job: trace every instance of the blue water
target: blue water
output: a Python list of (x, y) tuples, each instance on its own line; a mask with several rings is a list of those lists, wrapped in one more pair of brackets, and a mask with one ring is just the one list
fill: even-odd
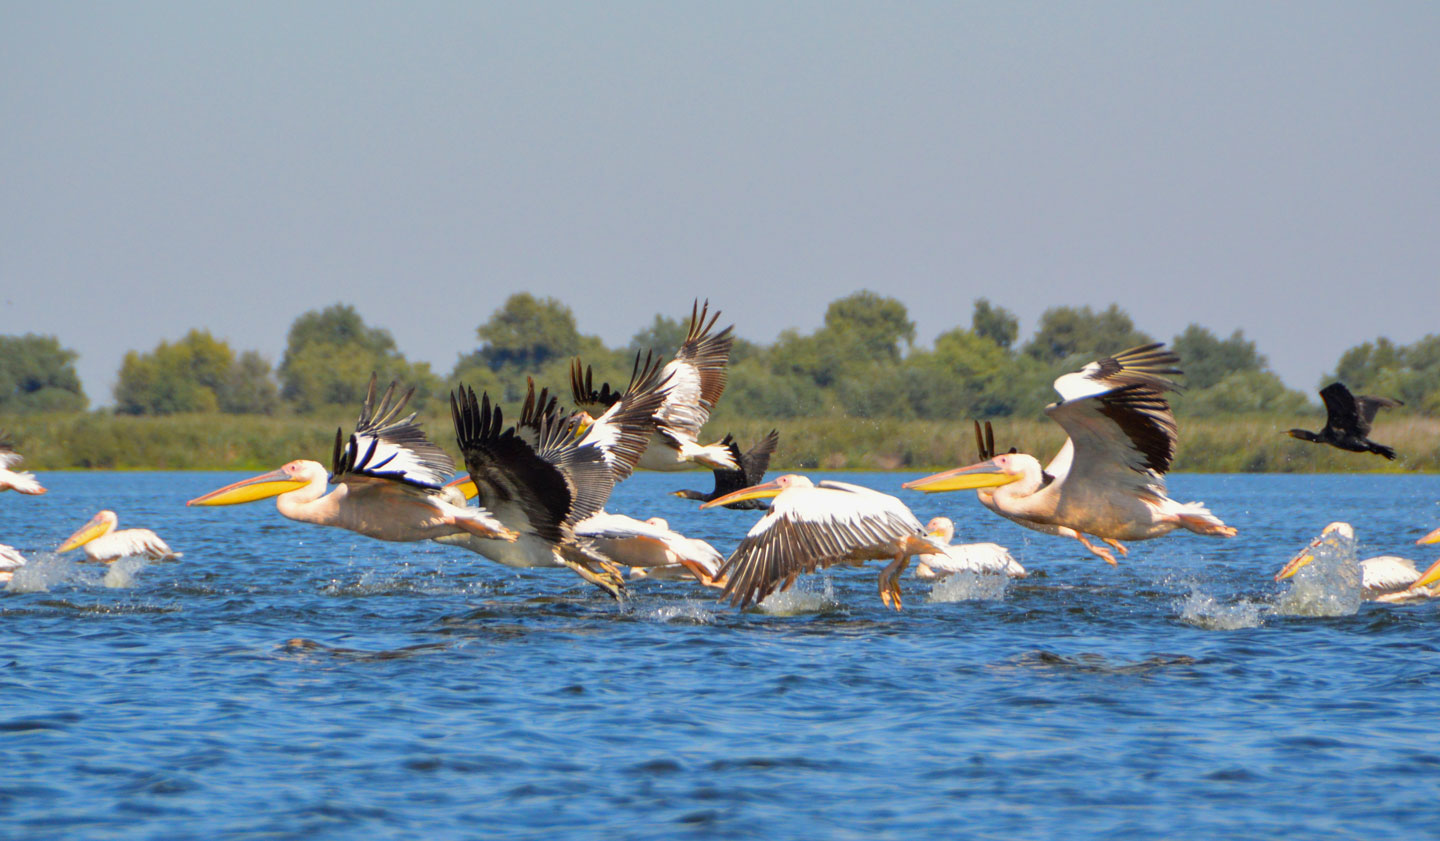
[[(996, 598), (931, 601), (930, 586), (906, 575), (904, 613), (885, 610), (875, 592), (879, 564), (807, 577), (776, 613), (731, 611), (698, 585), (640, 582), (622, 607), (564, 570), (515, 572), (446, 546), (389, 544), (283, 520), (270, 504), (187, 510), (182, 501), (240, 477), (229, 473), (50, 473), (46, 497), (0, 496), (0, 539), (26, 552), (42, 591), (0, 593), (0, 838), (355, 838), (1107, 838), (1432, 837), (1440, 826), (1440, 604), (1362, 606), (1356, 615), (1322, 619), (1278, 614), (1272, 573), (1333, 518), (1354, 523), (1362, 556), (1394, 552), (1428, 563), (1436, 553), (1412, 541), (1440, 523), (1440, 476), (1174, 476), (1174, 497), (1203, 501), (1241, 533), (1231, 541), (1180, 534), (1140, 544), (1113, 570), (1069, 541), (1026, 531), (983, 510), (969, 492), (928, 496), (898, 490), (904, 474), (848, 474), (843, 478), (897, 493), (924, 519), (952, 515), (963, 539), (1005, 543), (1033, 574)], [(699, 474), (640, 475), (618, 487), (612, 510), (667, 517), (673, 526), (729, 551), (758, 512), (700, 511), (662, 491), (709, 485)], [(118, 510), (122, 526), (153, 527), (184, 559), (105, 572), (49, 553), (101, 506)]]

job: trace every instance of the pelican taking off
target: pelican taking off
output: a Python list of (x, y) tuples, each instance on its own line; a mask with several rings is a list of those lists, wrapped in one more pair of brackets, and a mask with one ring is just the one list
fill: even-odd
[(12, 443), (0, 432), (0, 491), (13, 490), (23, 494), (34, 495), (43, 494), (47, 491), (30, 472), (13, 470), (23, 461), (23, 457), (16, 452)]
[[(701, 430), (726, 387), (727, 367), (733, 339), (730, 325), (717, 333), (712, 331), (720, 313), (708, 316), (708, 300), (702, 310), (697, 302), (693, 308), (689, 330), (685, 340), (661, 373), (665, 398), (654, 414), (654, 434), (639, 461), (638, 467), (650, 470), (680, 470), (697, 463), (713, 468), (741, 469), (728, 450), (719, 442), (707, 445), (697, 443)], [(604, 382), (598, 391), (594, 388), (592, 370), (577, 358), (572, 363), (571, 378), (572, 392), (577, 406), (596, 416), (619, 398)]]
[[(396, 398), (393, 382), (376, 406), (374, 375), (353, 434), (346, 440), (337, 428), (331, 470), (312, 460), (293, 460), (280, 468), (197, 497), (186, 504), (199, 506), (230, 505), (275, 497), (277, 510), (288, 519), (350, 530), (375, 539), (409, 542), (460, 534), (514, 541), (516, 535), (483, 509), (465, 507), (458, 495), (444, 489), (444, 482), (455, 469), (451, 457), (425, 437), (413, 414), (400, 416), (414, 389)], [(329, 484), (337, 485), (327, 496), (326, 491)]]
[(917, 559), (916, 577), (923, 579), (938, 579), (957, 573), (969, 573), (985, 575), (997, 575), (1013, 578), (1026, 577), (1026, 571), (1011, 555), (1005, 547), (992, 543), (952, 544), (954, 525), (951, 519), (946, 517), (935, 517), (925, 527), (930, 537), (945, 545), (945, 552), (941, 554), (923, 554)]
[(182, 553), (176, 553), (153, 531), (146, 529), (133, 529), (115, 530), (118, 520), (116, 513), (110, 510), (102, 510), (61, 544), (56, 551), (61, 553), (82, 547), (88, 560), (95, 562), (111, 563), (125, 557), (137, 556), (155, 560), (166, 560), (180, 558)]
[(1164, 392), (1178, 388), (1166, 375), (1178, 373), (1178, 357), (1157, 343), (1134, 348), (1084, 366), (1080, 371), (1060, 376), (1054, 384), (1062, 399), (1046, 407), (1046, 414), (1068, 432), (1072, 455), (1058, 475), (1043, 469), (1034, 457), (1023, 453), (998, 454), (983, 462), (907, 482), (903, 487), (930, 492), (994, 487), (994, 509), (1027, 526), (1057, 527), (1056, 533), (1077, 538), (1092, 552), (1114, 565), (1114, 555), (1085, 539), (1090, 534), (1124, 551), (1118, 541), (1152, 539), (1181, 527), (1201, 535), (1232, 536), (1236, 533), (1199, 503), (1179, 503), (1167, 497), (1164, 476), (1173, 462), (1178, 430)]
[(1404, 405), (1399, 401), (1388, 398), (1365, 395), (1354, 396), (1343, 383), (1334, 382), (1319, 391), (1328, 413), (1326, 423), (1319, 434), (1301, 429), (1289, 429), (1286, 434), (1301, 440), (1332, 445), (1337, 448), (1355, 452), (1372, 452), (1391, 460), (1396, 459), (1396, 452), (1391, 448), (1368, 439), (1374, 418), (1380, 408), (1393, 408)]
[[(772, 455), (778, 444), (778, 430), (773, 430), (749, 450), (741, 454), (733, 436), (727, 434), (721, 442), (729, 451), (733, 459), (740, 465), (739, 469), (715, 468), (713, 472), (715, 488), (709, 493), (694, 490), (680, 490), (671, 493), (675, 496), (689, 500), (709, 501), (741, 489), (762, 483)], [(765, 509), (769, 505), (763, 498), (729, 503), (725, 507), (735, 509)]]
[(589, 539), (594, 549), (613, 562), (630, 567), (630, 578), (652, 577), (668, 579), (676, 577), (673, 573), (683, 572), (683, 578), (692, 578), (707, 586), (723, 586), (718, 572), (725, 558), (706, 541), (687, 537), (671, 529), (664, 519), (655, 517), (642, 521), (628, 516), (601, 512), (575, 524), (576, 537)]
[[(1413, 560), (1388, 555), (1374, 557), (1358, 562), (1358, 570), (1343, 569), (1339, 572), (1344, 576), (1357, 579), (1363, 599), (1393, 601), (1398, 593), (1402, 595), (1413, 585), (1417, 585), (1422, 576), (1417, 570)], [(1290, 560), (1273, 578), (1277, 582), (1290, 578), (1301, 569), (1315, 561), (1317, 549), (1328, 540), (1339, 543), (1344, 550), (1352, 547), (1355, 536), (1353, 528), (1349, 523), (1337, 521), (1327, 525), (1320, 534)], [(1353, 553), (1343, 551), (1342, 566), (1354, 563)]]
[(726, 562), (720, 573), (728, 579), (721, 596), (740, 608), (762, 600), (772, 592), (788, 590), (798, 575), (843, 562), (858, 566), (869, 559), (891, 561), (879, 574), (878, 588), (883, 603), (901, 609), (899, 578), (911, 555), (943, 552), (945, 547), (927, 535), (915, 515), (895, 497), (849, 483), (826, 480), (816, 485), (804, 475), (786, 474), (769, 483), (745, 488), (702, 504), (702, 510), (745, 499), (774, 497), (769, 512), (755, 524)]

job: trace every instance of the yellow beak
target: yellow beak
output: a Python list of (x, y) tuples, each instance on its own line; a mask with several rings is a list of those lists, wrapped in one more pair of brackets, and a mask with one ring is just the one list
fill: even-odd
[(1424, 536), (1416, 541), (1417, 545), (1422, 545), (1440, 543), (1440, 528), (1438, 528)]
[(1301, 568), (1314, 560), (1313, 550), (1323, 540), (1323, 536), (1314, 540), (1304, 549), (1289, 561), (1273, 578), (1277, 582), (1292, 577)]
[(1001, 486), (1018, 480), (1021, 475), (1008, 473), (992, 460), (969, 466), (950, 470), (905, 483), (901, 486), (908, 489), (931, 493), (984, 488)]
[(703, 503), (700, 507), (702, 510), (744, 500), (776, 497), (782, 493), (784, 489), (776, 480), (766, 483), (745, 488)]
[(272, 497), (305, 487), (307, 482), (291, 478), (279, 469), (261, 475), (237, 482), (188, 501), (187, 506), (216, 506), (246, 503)]
[(107, 533), (110, 529), (110, 523), (101, 515), (97, 515), (65, 540), (57, 549), (57, 553), (61, 553), (75, 549)]
[(445, 486), (458, 488), (462, 493), (467, 501), (478, 497), (478, 489), (472, 478), (466, 473), (447, 482)]

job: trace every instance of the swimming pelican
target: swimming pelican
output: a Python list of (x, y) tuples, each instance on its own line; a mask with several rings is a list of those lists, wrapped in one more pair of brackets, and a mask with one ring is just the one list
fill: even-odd
[(1025, 577), (1028, 573), (1011, 555), (1005, 547), (992, 543), (952, 544), (954, 525), (951, 519), (946, 517), (935, 517), (925, 526), (928, 535), (946, 546), (944, 554), (925, 554), (918, 557), (915, 577), (922, 579), (936, 579), (962, 572), (989, 575), (1002, 575), (1009, 578)]
[[(1359, 583), (1364, 599), (1390, 601), (1398, 594), (1402, 595), (1422, 577), (1412, 560), (1388, 555), (1369, 558), (1358, 562)], [(1277, 582), (1287, 579), (1315, 560), (1315, 550), (1328, 540), (1337, 538), (1348, 546), (1353, 543), (1355, 537), (1353, 528), (1349, 523), (1338, 521), (1327, 524), (1320, 534), (1290, 560), (1273, 578)], [(1354, 554), (1346, 554), (1346, 560), (1352, 559)], [(1348, 573), (1351, 578), (1356, 574), (1352, 571)]]
[(30, 495), (44, 494), (46, 490), (30, 472), (12, 470), (24, 460), (14, 449), (13, 444), (0, 432), (0, 491), (11, 490)]
[[(451, 394), (452, 417), (459, 447), (480, 503), (520, 537), (510, 544), (462, 537), (442, 538), (439, 542), (461, 546), (509, 567), (566, 567), (619, 599), (625, 588), (618, 568), (576, 533), (576, 525), (600, 512), (616, 481), (601, 447), (583, 432), (580, 416), (564, 416), (549, 403), (538, 416), (532, 442), (513, 427), (505, 428), (500, 407), (492, 407), (487, 393), (478, 401), (472, 388)], [(642, 382), (633, 383), (629, 393), (634, 397), (610, 421), (618, 435), (644, 437), (650, 428), (652, 416), (664, 398), (664, 391), (656, 386), (657, 372), (653, 367)]]
[(901, 609), (899, 578), (912, 554), (944, 553), (944, 546), (927, 535), (915, 515), (897, 498), (858, 485), (828, 480), (815, 485), (808, 477), (789, 473), (770, 482), (746, 488), (704, 503), (702, 510), (745, 499), (774, 497), (769, 512), (756, 523), (722, 567), (721, 574), (728, 577), (722, 597), (729, 597), (732, 606), (743, 608), (775, 592), (788, 589), (799, 574), (841, 563), (860, 566), (864, 561), (876, 559), (892, 561), (879, 573), (878, 588), (883, 603)]
[[(721, 313), (708, 316), (708, 300), (702, 311), (697, 300), (694, 306), (687, 336), (674, 357), (663, 369), (665, 399), (654, 415), (655, 431), (639, 462), (639, 467), (650, 470), (680, 470), (700, 463), (711, 468), (741, 469), (728, 450), (719, 442), (707, 445), (697, 443), (700, 432), (726, 385), (726, 369), (733, 341), (731, 325), (717, 333), (711, 332)], [(613, 401), (616, 393), (604, 382), (598, 391), (594, 388), (592, 370), (577, 359), (572, 361), (571, 380), (572, 392), (577, 406), (593, 415), (605, 410)]]
[(0, 583), (8, 583), (17, 569), (26, 565), (26, 560), (20, 553), (11, 546), (0, 544)]
[(659, 579), (692, 578), (707, 586), (720, 587), (725, 583), (718, 573), (725, 558), (706, 541), (687, 537), (671, 529), (664, 519), (655, 516), (642, 521), (628, 516), (601, 512), (575, 524), (576, 537), (589, 539), (594, 549), (613, 562), (630, 567), (630, 578), (655, 578)]
[(1301, 429), (1290, 429), (1285, 433), (1292, 437), (1306, 441), (1327, 444), (1346, 451), (1375, 453), (1393, 461), (1397, 455), (1392, 448), (1369, 440), (1368, 436), (1375, 416), (1380, 408), (1394, 408), (1404, 405), (1399, 401), (1388, 398), (1365, 395), (1354, 396), (1343, 383), (1335, 382), (1321, 390), (1320, 394), (1327, 410), (1327, 422), (1319, 434)]
[[(314, 460), (294, 460), (276, 470), (226, 486), (188, 501), (191, 506), (231, 505), (275, 497), (277, 511), (288, 519), (319, 525), (338, 527), (380, 540), (408, 542), (461, 534), (512, 541), (517, 536), (486, 510), (466, 507), (460, 497), (444, 488), (444, 482), (454, 470), (454, 460), (425, 436), (413, 414), (400, 417), (415, 389), (395, 398), (396, 385), (392, 383), (376, 406), (373, 375), (353, 434), (348, 439), (337, 429), (330, 471)], [(329, 484), (337, 485), (327, 496), (326, 491)]]
[[(671, 493), (675, 496), (689, 500), (708, 501), (762, 482), (771, 457), (778, 444), (778, 430), (773, 430), (751, 449), (741, 454), (733, 436), (727, 434), (721, 442), (729, 451), (732, 457), (740, 465), (740, 469), (715, 468), (713, 472), (715, 488), (709, 493), (693, 490), (680, 490)], [(760, 510), (768, 508), (768, 502), (762, 499), (755, 499), (731, 503), (724, 507), (735, 509), (749, 509)]]
[(1022, 453), (998, 454), (983, 462), (905, 483), (906, 488), (930, 492), (994, 487), (994, 508), (1020, 523), (1059, 527), (1057, 533), (1078, 539), (1088, 550), (1114, 565), (1114, 554), (1087, 541), (1089, 534), (1125, 551), (1116, 541), (1153, 539), (1181, 527), (1202, 535), (1233, 536), (1236, 532), (1198, 503), (1179, 503), (1167, 497), (1164, 476), (1174, 456), (1178, 431), (1164, 392), (1178, 387), (1165, 375), (1178, 373), (1178, 357), (1156, 342), (1087, 364), (1080, 371), (1060, 376), (1054, 384), (1062, 399), (1046, 408), (1047, 415), (1066, 429), (1072, 453), (1066, 466), (1051, 474), (1032, 456)]
[(180, 558), (182, 553), (176, 553), (153, 531), (146, 529), (133, 529), (115, 530), (118, 520), (116, 513), (110, 510), (101, 510), (88, 522), (64, 541), (57, 549), (58, 554), (82, 547), (88, 560), (94, 562), (111, 563), (125, 557), (140, 556), (155, 560), (166, 560)]

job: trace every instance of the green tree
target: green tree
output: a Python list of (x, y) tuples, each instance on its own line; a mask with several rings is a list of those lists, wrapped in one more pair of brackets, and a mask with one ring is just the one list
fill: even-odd
[(650, 326), (636, 333), (629, 343), (628, 351), (632, 356), (636, 352), (652, 351), (661, 359), (671, 359), (684, 342), (689, 330), (689, 321), (656, 314)]
[(238, 361), (227, 343), (216, 339), (207, 331), (193, 329), (175, 343), (162, 342), (151, 353), (128, 352), (124, 358), (114, 392), (118, 412), (125, 414), (161, 415), (188, 412), (271, 413), (276, 407), (276, 394), (268, 363), (255, 352), (247, 352)]
[(1324, 382), (1341, 381), (1354, 393), (1365, 393), (1395, 398), (1405, 403), (1405, 411), (1418, 411), (1428, 415), (1440, 415), (1440, 334), (1430, 334), (1408, 346), (1398, 346), (1384, 337), (1348, 349), (1342, 354), (1335, 373), (1325, 376)]
[(376, 373), (382, 385), (392, 380), (417, 390), (410, 407), (421, 409), (441, 386), (426, 362), (409, 363), (399, 351), (389, 331), (376, 327), (368, 327), (353, 306), (337, 304), (320, 311), (310, 311), (298, 317), (289, 330), (286, 351), (279, 368), (282, 397), (301, 412), (311, 412), (327, 407), (356, 407), (363, 401), (371, 374)]
[(1002, 349), (1010, 349), (1018, 336), (1018, 320), (1014, 314), (1008, 310), (1000, 307), (993, 307), (987, 299), (982, 298), (975, 300), (972, 316), (972, 331), (976, 334), (992, 341)]
[(1211, 388), (1233, 373), (1260, 371), (1268, 367), (1265, 358), (1257, 352), (1254, 342), (1245, 339), (1241, 330), (1237, 330), (1226, 340), (1219, 340), (1212, 331), (1193, 323), (1173, 340), (1171, 347), (1181, 358), (1180, 366), (1185, 372), (1184, 384), (1191, 389)]
[(477, 328), (477, 334), (483, 345), (477, 353), (494, 370), (511, 367), (533, 370), (554, 359), (568, 358), (579, 353), (583, 344), (573, 313), (569, 307), (553, 298), (538, 299), (528, 293), (516, 293), (484, 324)]
[(1086, 305), (1078, 308), (1062, 306), (1048, 309), (1042, 314), (1040, 324), (1035, 334), (1022, 350), (1026, 355), (1051, 365), (1082, 364), (1087, 361), (1154, 341), (1149, 335), (1137, 329), (1129, 315), (1114, 304), (1097, 314)]
[(77, 353), (62, 347), (56, 337), (27, 334), (22, 336), (0, 335), (0, 412), (79, 411), (85, 409), (88, 402), (74, 367)]

